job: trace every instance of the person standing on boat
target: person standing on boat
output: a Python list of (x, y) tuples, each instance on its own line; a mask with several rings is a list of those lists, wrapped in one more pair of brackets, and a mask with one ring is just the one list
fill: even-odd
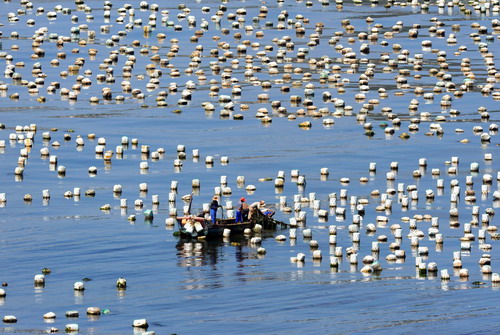
[(266, 215), (268, 217), (272, 217), (275, 213), (276, 212), (271, 209), (266, 207), (266, 204), (264, 200), (260, 200), (262, 201), (255, 202), (250, 205), (250, 210), (251, 208), (250, 214), (248, 218), (249, 219), (251, 218), (252, 214), (253, 213), (258, 210), (262, 212), (262, 214)]
[(265, 215), (269, 217), (272, 217), (275, 213), (275, 211), (267, 207), (266, 208), (266, 204), (264, 200), (261, 200), (259, 203), (259, 208), (261, 212)]
[(219, 205), (218, 198), (217, 196), (214, 196), (210, 205), (210, 213), (211, 219), (213, 224), (216, 224), (216, 219), (218, 207), (223, 207)]
[(247, 221), (248, 219), (249, 207), (247, 203), (245, 202), (246, 200), (243, 196), (240, 200), (240, 202), (236, 213), (236, 217), (235, 221), (236, 223), (241, 222)]
[(250, 206), (249, 214), (248, 219), (250, 220), (252, 216), (252, 215), (255, 211), (259, 209), (259, 206), (260, 202), (258, 201), (253, 203)]

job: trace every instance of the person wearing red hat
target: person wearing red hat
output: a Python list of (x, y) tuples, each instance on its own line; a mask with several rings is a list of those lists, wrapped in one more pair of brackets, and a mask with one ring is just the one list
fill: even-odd
[(240, 200), (238, 208), (236, 212), (236, 216), (235, 223), (247, 221), (248, 219), (249, 208), (245, 198), (243, 196)]

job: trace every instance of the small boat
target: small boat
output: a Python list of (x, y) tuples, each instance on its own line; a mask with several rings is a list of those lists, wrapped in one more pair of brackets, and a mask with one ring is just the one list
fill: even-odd
[(177, 217), (177, 221), (179, 228), (180, 236), (184, 238), (215, 238), (222, 237), (225, 229), (230, 229), (232, 234), (243, 234), (245, 229), (250, 228), (252, 230), (256, 223), (248, 221), (235, 223), (235, 219), (218, 219), (215, 225), (212, 222), (201, 217), (191, 216), (184, 216), (182, 217)]
[(187, 216), (177, 217), (177, 221), (181, 238), (205, 238), (209, 239), (222, 237), (225, 229), (231, 229), (231, 235), (243, 234), (245, 229), (253, 229), (256, 224), (260, 224), (264, 230), (268, 230), (275, 229), (278, 224), (282, 225), (286, 225), (265, 215), (258, 209), (252, 215), (252, 219), (248, 221), (236, 223), (234, 218), (228, 219), (218, 219), (214, 225), (211, 221), (199, 216)]

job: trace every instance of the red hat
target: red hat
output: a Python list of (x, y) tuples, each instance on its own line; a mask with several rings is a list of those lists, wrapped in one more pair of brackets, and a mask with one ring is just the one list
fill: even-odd
[(240, 200), (240, 201), (245, 202), (246, 200), (243, 196)]

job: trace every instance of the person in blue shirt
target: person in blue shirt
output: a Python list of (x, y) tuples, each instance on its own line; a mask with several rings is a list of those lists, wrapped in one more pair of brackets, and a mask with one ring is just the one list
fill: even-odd
[(211, 219), (213, 224), (216, 224), (216, 219), (218, 207), (223, 207), (219, 205), (218, 198), (217, 196), (214, 196), (210, 205), (210, 213)]

